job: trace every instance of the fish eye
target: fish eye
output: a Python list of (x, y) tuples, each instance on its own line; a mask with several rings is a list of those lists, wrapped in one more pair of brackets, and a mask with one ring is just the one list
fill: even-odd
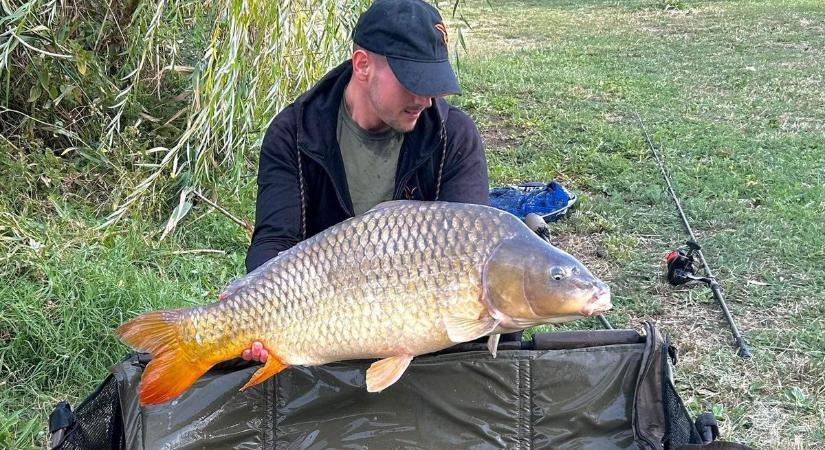
[(566, 278), (566, 274), (564, 270), (560, 267), (555, 266), (557, 267), (552, 267), (550, 270), (550, 274), (551, 278), (557, 281), (559, 281), (565, 278)]

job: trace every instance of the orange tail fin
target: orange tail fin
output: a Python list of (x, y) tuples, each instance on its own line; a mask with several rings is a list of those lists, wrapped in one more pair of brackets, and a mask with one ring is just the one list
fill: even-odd
[(179, 395), (188, 388), (214, 364), (187, 353), (182, 345), (178, 331), (182, 310), (172, 310), (146, 313), (120, 326), (116, 332), (124, 343), (137, 350), (151, 353), (152, 359), (146, 367), (142, 376), (139, 397), (141, 405), (164, 403)]

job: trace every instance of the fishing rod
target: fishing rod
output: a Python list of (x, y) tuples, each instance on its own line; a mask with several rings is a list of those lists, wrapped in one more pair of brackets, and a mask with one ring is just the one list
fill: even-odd
[[(663, 161), (652, 142), (640, 115), (636, 113), (647, 143), (665, 181), (670, 195), (676, 206), (685, 229), (690, 238), (687, 242), (688, 250), (678, 250), (667, 255), (668, 265), (668, 281), (674, 285), (683, 284), (690, 281), (696, 281), (704, 283), (709, 286), (721, 308), (730, 328), (737, 346), (739, 356), (750, 359), (751, 355), (744, 338), (740, 333), (735, 321), (730, 312), (725, 301), (721, 286), (714, 276), (703, 254), (673, 187), (669, 176), (665, 168)], [(698, 277), (694, 275), (693, 264), (693, 257), (694, 253), (702, 263), (705, 277)]]
[[(551, 236), (548, 225), (543, 218), (537, 214), (531, 213), (525, 217), (525, 222), (529, 228), (545, 241), (551, 244)], [(604, 328), (609, 330), (614, 328), (603, 315), (600, 314), (596, 316)]]

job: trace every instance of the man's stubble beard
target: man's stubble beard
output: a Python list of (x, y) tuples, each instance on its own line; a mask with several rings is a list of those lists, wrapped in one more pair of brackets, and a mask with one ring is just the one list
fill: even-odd
[[(383, 110), (380, 106), (375, 91), (375, 85), (370, 85), (368, 92), (370, 102), (373, 108), (381, 120), (388, 126), (395, 131), (401, 133), (408, 133), (414, 129), (418, 119), (408, 126), (406, 126), (399, 121), (393, 114), (393, 112)], [(397, 114), (403, 114), (403, 110), (394, 113)]]

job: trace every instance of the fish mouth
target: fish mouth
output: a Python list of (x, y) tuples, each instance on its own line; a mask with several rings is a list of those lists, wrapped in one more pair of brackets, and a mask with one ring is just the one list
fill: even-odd
[(605, 312), (612, 309), (612, 304), (610, 291), (609, 287), (605, 286), (594, 293), (590, 301), (583, 306), (580, 312), (583, 316), (587, 317)]

